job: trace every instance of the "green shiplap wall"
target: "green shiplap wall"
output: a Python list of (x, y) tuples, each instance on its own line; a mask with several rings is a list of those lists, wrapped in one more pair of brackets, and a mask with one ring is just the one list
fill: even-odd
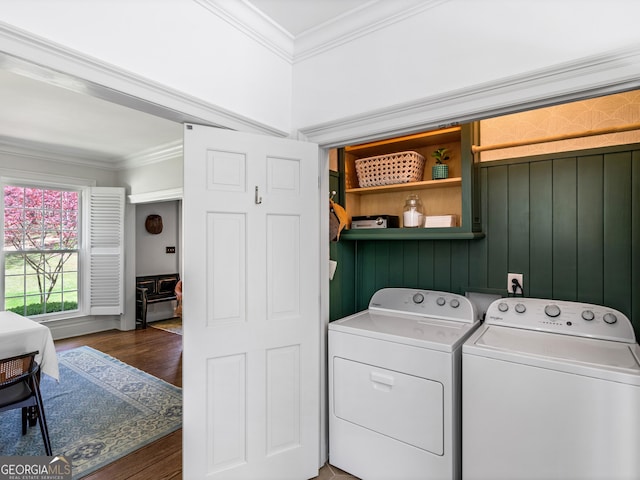
[(507, 272), (523, 273), (525, 296), (602, 304), (618, 309), (631, 318), (640, 339), (640, 145), (636, 144), (555, 156), (549, 155), (522, 160), (493, 162), (482, 165), (480, 169), (481, 205), (484, 239), (473, 240), (375, 241), (341, 242), (333, 246), (335, 255), (343, 255), (336, 278), (340, 285), (335, 293), (332, 285), (331, 316), (333, 320), (366, 308), (372, 294), (380, 288), (392, 286), (413, 287), (455, 292), (476, 291), (506, 295)]
[[(355, 306), (356, 292), (355, 272), (353, 267), (355, 264), (355, 254), (356, 242), (338, 242), (332, 241), (330, 244), (330, 259), (338, 262), (338, 264), (334, 278), (330, 283), (330, 319), (333, 320), (346, 316), (357, 311)], [(339, 175), (335, 172), (330, 172), (329, 181), (330, 190), (336, 192), (335, 201), (341, 204), (345, 204), (339, 196), (342, 189), (339, 184), (340, 180)]]

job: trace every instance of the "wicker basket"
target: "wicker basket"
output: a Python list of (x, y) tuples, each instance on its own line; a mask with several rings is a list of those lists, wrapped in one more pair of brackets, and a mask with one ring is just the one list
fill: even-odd
[(367, 187), (406, 183), (418, 181), (422, 181), (425, 161), (423, 156), (416, 152), (412, 151), (407, 151), (359, 159), (354, 162), (360, 187)]

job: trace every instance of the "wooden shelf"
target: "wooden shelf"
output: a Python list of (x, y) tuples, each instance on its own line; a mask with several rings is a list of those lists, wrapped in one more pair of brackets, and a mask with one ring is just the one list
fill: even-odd
[[(422, 202), (424, 216), (455, 215), (459, 226), (442, 228), (351, 229), (342, 233), (345, 240), (382, 240), (475, 239), (484, 237), (479, 228), (478, 216), (474, 217), (473, 164), (470, 148), (474, 133), (470, 124), (390, 138), (383, 138), (377, 141), (343, 147), (339, 152), (339, 169), (342, 183), (342, 200), (349, 216), (392, 215), (402, 219), (404, 205), (408, 194), (417, 194)], [(360, 187), (355, 165), (357, 160), (402, 151), (415, 151), (425, 158), (424, 172), (420, 181), (382, 186)], [(448, 148), (450, 158), (448, 162), (449, 179), (432, 180), (433, 152), (439, 148)]]
[(340, 240), (434, 240), (470, 240), (484, 238), (485, 234), (481, 232), (461, 232), (459, 227), (453, 227), (449, 228), (404, 228), (372, 229), (354, 229), (344, 230), (340, 236)]
[(449, 187), (461, 186), (462, 182), (461, 177), (456, 177), (454, 178), (450, 178), (438, 180), (432, 180), (389, 185), (346, 189), (345, 192), (347, 193), (363, 195), (370, 194), (375, 194), (389, 192), (405, 191), (416, 190), (431, 189)]
[(357, 154), (359, 158), (371, 156), (375, 156), (388, 153), (394, 150), (398, 151), (403, 150), (413, 150), (425, 147), (431, 145), (437, 145), (445, 143), (459, 142), (460, 137), (461, 127), (457, 126), (438, 130), (423, 132), (410, 135), (355, 145), (345, 147), (345, 152)]

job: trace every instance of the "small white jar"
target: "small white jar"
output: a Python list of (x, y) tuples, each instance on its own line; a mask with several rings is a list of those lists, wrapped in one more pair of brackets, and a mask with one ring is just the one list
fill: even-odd
[(423, 222), (423, 211), (421, 202), (419, 197), (415, 194), (410, 194), (407, 198), (405, 202), (403, 213), (403, 227), (408, 228), (416, 228), (421, 226)]

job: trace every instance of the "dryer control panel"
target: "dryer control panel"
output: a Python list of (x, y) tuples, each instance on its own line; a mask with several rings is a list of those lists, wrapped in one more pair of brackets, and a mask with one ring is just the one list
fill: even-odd
[(561, 334), (617, 341), (628, 343), (635, 343), (636, 339), (631, 322), (623, 313), (615, 309), (598, 305), (576, 302), (531, 298), (511, 297), (497, 300), (492, 303), (487, 310), (485, 323), (523, 329), (551, 332)]
[(474, 323), (476, 319), (476, 312), (475, 305), (466, 297), (453, 293), (437, 291), (405, 288), (384, 288), (374, 293), (369, 304), (369, 310), (377, 310), (418, 315), (467, 323)]

